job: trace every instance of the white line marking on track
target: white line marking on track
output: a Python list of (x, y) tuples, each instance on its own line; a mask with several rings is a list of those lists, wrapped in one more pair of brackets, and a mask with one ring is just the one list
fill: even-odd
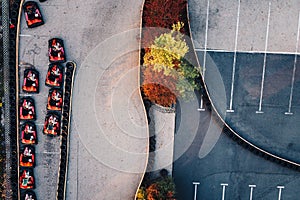
[(266, 67), (266, 61), (267, 53), (268, 43), (269, 31), (270, 19), (271, 3), (270, 1), (269, 4), (268, 14), (267, 27), (266, 35), (265, 50), (264, 55), (263, 70), (262, 74), (261, 87), (260, 96), (258, 112), (255, 113), (262, 113), (262, 101), (263, 97), (264, 83)]
[(24, 97), (30, 97), (34, 95), (30, 94), (19, 94), (19, 96)]
[(48, 154), (60, 154), (60, 152), (49, 152), (45, 151), (41, 153)]
[(290, 94), (289, 98), (289, 102), (288, 111), (284, 113), (288, 115), (294, 114), (291, 111), (292, 102), (293, 96), (294, 85), (295, 79), (296, 67), (297, 61), (297, 57), (299, 41), (299, 37), (300, 21), (300, 13), (299, 11), (297, 33), (296, 46), (296, 50), (294, 60), (293, 70), (291, 84)]
[(230, 97), (230, 101), (229, 110), (228, 108), (227, 112), (231, 112), (233, 111), (232, 106), (233, 108), (233, 94), (234, 90), (235, 74), (236, 62), (237, 46), (238, 38), (239, 26), (240, 10), (240, 0), (238, 0), (238, 6), (237, 15), (236, 28), (235, 43), (234, 52), (234, 56), (232, 69), (232, 73), (231, 88)]
[(33, 35), (23, 34), (19, 34), (20, 37), (35, 37)]

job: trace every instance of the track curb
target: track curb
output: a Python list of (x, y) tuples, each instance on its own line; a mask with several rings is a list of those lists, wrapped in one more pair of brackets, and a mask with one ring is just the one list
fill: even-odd
[[(69, 140), (70, 128), (71, 118), (72, 96), (72, 92), (74, 80), (74, 77), (76, 69), (76, 64), (72, 61), (66, 63), (65, 73), (64, 77), (63, 100), (61, 120), (60, 141), (61, 139), (60, 148), (61, 152), (60, 153), (60, 161), (58, 173), (57, 190), (56, 195), (56, 199), (59, 200), (65, 200), (66, 196), (66, 184), (68, 168), (69, 146)], [(70, 79), (72, 80), (70, 81), (66, 81)]]
[[(139, 88), (138, 92), (140, 99), (140, 100), (143, 105), (144, 116), (146, 120), (146, 124), (147, 128), (146, 127), (147, 132), (147, 136), (148, 140), (147, 141), (147, 148), (146, 150), (147, 156), (144, 170), (140, 181), (135, 194), (134, 199), (136, 199), (138, 194), (139, 189), (142, 183), (147, 170), (149, 155), (149, 150), (150, 146), (149, 139), (150, 135), (149, 130), (149, 125), (148, 121), (147, 114), (141, 93), (141, 89), (140, 91), (141, 85), (141, 66), (140, 66), (138, 68), (138, 75), (137, 73), (138, 79), (138, 84)], [(140, 30), (139, 37), (139, 46), (138, 59), (139, 65), (140, 65), (141, 55), (141, 48), (142, 30), (143, 29), (142, 24), (143, 10), (144, 8), (145, 0), (143, 0), (140, 12), (140, 22), (139, 26)]]

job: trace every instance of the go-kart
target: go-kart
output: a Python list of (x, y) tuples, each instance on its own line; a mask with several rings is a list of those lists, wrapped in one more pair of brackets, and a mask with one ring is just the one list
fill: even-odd
[(33, 93), (38, 93), (39, 91), (39, 74), (37, 70), (33, 69), (26, 69), (24, 72), (24, 76), (22, 88), (24, 92)]
[(19, 156), (20, 160), (20, 166), (25, 167), (34, 167), (35, 165), (35, 151), (34, 146), (28, 145), (27, 145), (23, 147), (20, 152), (20, 158)]
[(34, 100), (32, 98), (28, 97), (21, 98), (19, 107), (20, 109), (20, 120), (35, 120), (36, 117), (35, 108)]
[(63, 75), (63, 68), (60, 64), (54, 63), (56, 64), (51, 64), (49, 65), (46, 77), (45, 84), (46, 85), (50, 87), (60, 87), (62, 85)]
[(37, 138), (36, 127), (34, 123), (27, 121), (29, 122), (25, 122), (21, 127), (21, 143), (26, 144), (37, 144)]
[(34, 189), (35, 187), (35, 181), (33, 171), (31, 168), (25, 168), (20, 170), (20, 176), (19, 181), (20, 189)]
[(36, 195), (34, 192), (35, 191), (30, 190), (26, 190), (23, 192), (21, 192), (21, 200), (37, 200)]
[(26, 1), (23, 6), (26, 22), (28, 27), (31, 28), (39, 26), (44, 24), (43, 18), (41, 12), (37, 3), (33, 1)]
[(51, 63), (58, 62), (64, 62), (66, 61), (65, 52), (64, 44), (62, 39), (57, 38), (53, 38), (48, 41), (48, 48), (49, 60)]
[(47, 104), (47, 108), (48, 110), (61, 111), (62, 107), (63, 100), (62, 97), (62, 91), (59, 89), (50, 89), (49, 91)]
[(45, 134), (54, 136), (59, 135), (60, 129), (60, 116), (52, 112), (51, 112), (46, 115), (43, 129), (43, 133)]

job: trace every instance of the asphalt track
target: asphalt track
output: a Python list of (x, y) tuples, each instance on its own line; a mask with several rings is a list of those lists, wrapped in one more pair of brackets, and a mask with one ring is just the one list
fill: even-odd
[[(141, 180), (145, 169), (148, 155), (148, 131), (145, 113), (139, 92), (139, 55), (140, 13), (143, 1), (131, 3), (127, 1), (59, 1), (53, 0), (39, 4), (45, 21), (45, 25), (32, 29), (28, 29), (25, 24), (24, 16), (22, 16), (20, 38), (19, 61), (33, 64), (39, 70), (41, 83), (43, 83), (48, 64), (47, 47), (47, 40), (53, 37), (58, 37), (64, 40), (66, 51), (67, 60), (74, 60), (77, 64), (73, 94), (70, 141), (70, 151), (67, 185), (67, 199), (132, 199)], [(36, 191), (38, 199), (55, 199), (57, 184), (57, 174), (59, 162), (59, 139), (46, 137), (41, 131), (41, 127), (45, 114), (47, 88), (41, 84), (40, 93), (34, 97), (37, 103), (37, 119), (39, 143), (36, 148), (37, 156), (37, 164), (35, 171), (37, 187)], [(20, 66), (20, 75), (24, 67)]]
[[(217, 76), (211, 73), (210, 69), (207, 69), (206, 75), (206, 82), (213, 101), (222, 115), (226, 123), (238, 134), (251, 143), (277, 156), (299, 163), (300, 147), (296, 141), (299, 139), (299, 114), (299, 93), (300, 87), (299, 80), (300, 76), (299, 71), (295, 74), (295, 78), (293, 90), (293, 98), (291, 110), (294, 114), (286, 114), (289, 109), (289, 101), (294, 59), (295, 55), (281, 54), (267, 54), (266, 69), (262, 103), (261, 108), (262, 113), (257, 113), (259, 108), (261, 85), (261, 74), (264, 58), (264, 54), (252, 53), (237, 53), (234, 89), (233, 98), (233, 112), (226, 112), (230, 104), (231, 80), (232, 70), (231, 70), (234, 53), (228, 52), (210, 52), (206, 55), (210, 56), (211, 64), (216, 66), (222, 80), (217, 80)], [(219, 104), (213, 95), (218, 93), (216, 88), (210, 87), (210, 81), (217, 82), (224, 85), (225, 91), (226, 107), (218, 107)], [(198, 52), (198, 57), (202, 57), (204, 53)], [(300, 65), (298, 60), (296, 66)]]
[[(191, 6), (190, 17), (192, 34), (199, 62), (202, 69), (202, 75), (212, 102), (218, 113), (229, 127), (237, 134), (253, 145), (275, 156), (300, 164), (299, 155), (299, 147), (294, 141), (299, 140), (299, 122), (299, 82), (299, 61), (298, 57), (300, 18), (297, 1), (292, 0), (283, 4), (276, 1), (246, 2), (238, 0), (226, 3), (222, 1), (207, 0), (199, 2), (195, 1), (190, 2)], [(255, 23), (248, 26), (250, 18), (256, 18)], [(261, 35), (260, 40), (255, 36)], [(253, 13), (260, 13), (258, 16)]]
[[(274, 155), (280, 156), (295, 162), (299, 162), (299, 147), (296, 143), (299, 139), (298, 129), (299, 113), (299, 93), (298, 50), (299, 43), (297, 38), (299, 27), (299, 2), (294, 0), (282, 2), (276, 1), (220, 1), (212, 0), (206, 1), (190, 0), (189, 5), (189, 11), (192, 34), (200, 65), (205, 69), (203, 73), (210, 97), (219, 114), (235, 132), (252, 143)], [(206, 106), (207, 101), (202, 102), (199, 95), (199, 107), (194, 109), (200, 111), (200, 121), (194, 120), (194, 124), (198, 123), (199, 128), (190, 147), (174, 164), (174, 176), (177, 187), (177, 199), (252, 199), (298, 199), (300, 179), (299, 172), (266, 160), (244, 148), (225, 134), (223, 130), (224, 126), (213, 112), (209, 112), (209, 105)], [(254, 185), (251, 198), (251, 189), (249, 185)], [(175, 149), (180, 143), (175, 144)]]

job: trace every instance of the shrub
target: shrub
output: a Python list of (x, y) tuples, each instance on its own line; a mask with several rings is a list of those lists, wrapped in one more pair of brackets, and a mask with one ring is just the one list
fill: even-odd
[(147, 67), (142, 69), (143, 73), (143, 83), (141, 89), (146, 99), (150, 100), (152, 102), (166, 107), (170, 107), (171, 105), (176, 103), (176, 79), (170, 76), (166, 76), (161, 72), (155, 72), (151, 67)]
[(146, 189), (147, 200), (175, 200), (175, 185), (173, 180), (172, 177), (167, 177), (163, 179), (153, 183)]
[(184, 35), (179, 32), (184, 25), (181, 21), (176, 24), (173, 24), (172, 29), (169, 33), (162, 34), (154, 40), (154, 42), (144, 56), (144, 65), (149, 67), (153, 67), (154, 70), (158, 72), (163, 71), (166, 76), (173, 75), (171, 76), (176, 76), (176, 71), (180, 66), (180, 59), (185, 56), (189, 49), (184, 39), (182, 39)]
[(183, 38), (183, 34), (179, 32), (185, 25), (181, 22), (172, 25), (172, 29), (170, 32), (161, 34), (160, 36), (156, 38), (150, 48), (145, 50), (143, 70), (143, 80), (142, 91), (146, 99), (163, 106), (169, 107), (176, 103), (176, 97), (181, 97), (187, 101), (191, 98), (195, 89), (198, 89), (198, 86), (194, 80), (199, 77), (200, 73), (197, 69), (186, 60), (184, 58), (189, 49), (187, 44)]

